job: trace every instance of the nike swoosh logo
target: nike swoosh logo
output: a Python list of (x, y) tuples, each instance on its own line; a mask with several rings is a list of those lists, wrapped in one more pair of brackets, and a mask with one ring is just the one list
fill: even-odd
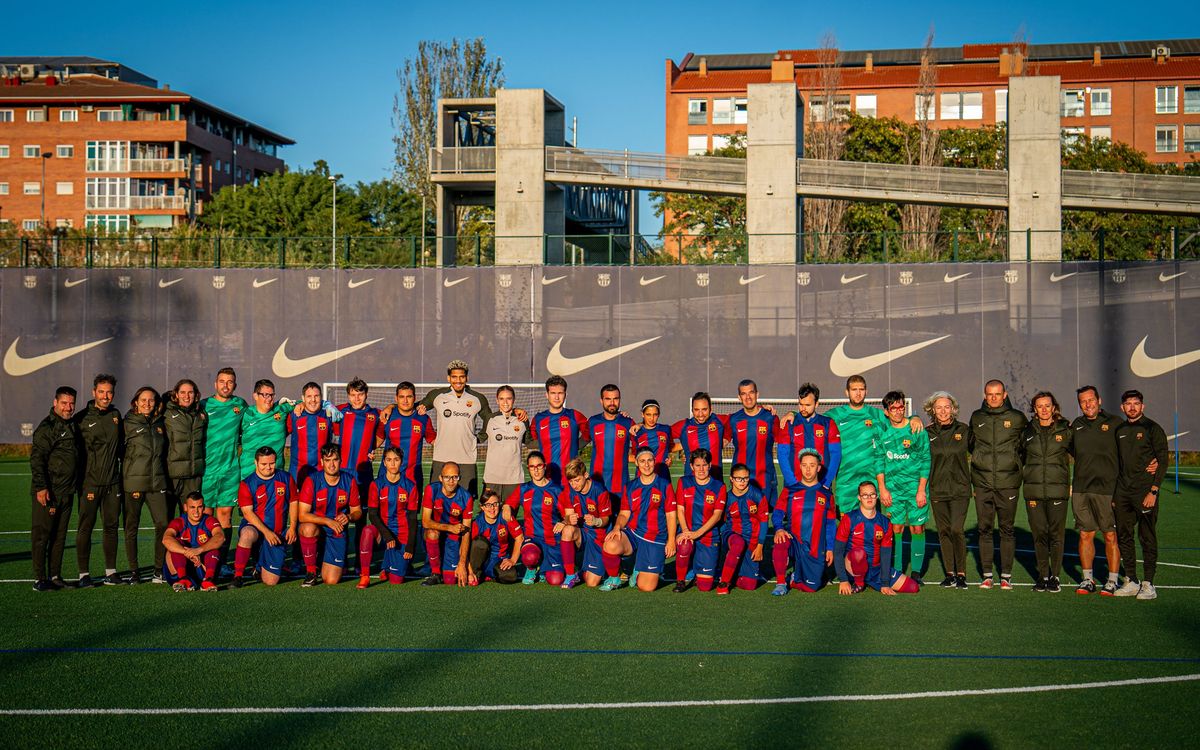
[(334, 361), (341, 357), (358, 351), (379, 342), (383, 338), (378, 338), (373, 340), (328, 352), (299, 359), (291, 359), (284, 352), (289, 339), (285, 339), (275, 353), (272, 360), (272, 369), (276, 376), (283, 378), (296, 377), (311, 370)]
[[(646, 279), (644, 275), (640, 277), (639, 282), (641, 286), (647, 286), (661, 280), (667, 276), (661, 275), (650, 279)], [(542, 281), (545, 283), (545, 280)]]
[(253, 288), (260, 288), (270, 284), (278, 280), (276, 278), (272, 278), (265, 281), (260, 282), (257, 278), (252, 281)]
[(352, 279), (348, 280), (348, 284), (347, 285), (349, 289), (355, 289), (369, 283), (373, 281), (373, 277), (360, 281), (356, 281)]
[(947, 272), (944, 276), (944, 283), (952, 283), (967, 277), (971, 275), (971, 272), (969, 272), (953, 276), (952, 276)]
[(841, 283), (844, 285), (849, 284), (855, 281), (866, 277), (868, 274), (862, 274), (851, 277), (848, 277), (844, 274), (842, 274), (841, 279)]
[(657, 336), (651, 338), (599, 352), (578, 357), (567, 357), (561, 353), (561, 345), (564, 337), (560, 337), (553, 346), (547, 356), (546, 367), (551, 374), (563, 376), (571, 375), (592, 367), (650, 343), (662, 337)]
[(444, 279), (443, 284), (444, 288), (450, 288), (467, 280), (468, 277), (464, 277), (457, 280)]
[(764, 274), (748, 278), (742, 275), (739, 279), (739, 284), (745, 286), (750, 284), (764, 277), (766, 275)]
[(98, 423), (94, 422), (86, 425), (87, 428), (91, 428), (95, 426)]
[(566, 278), (566, 275), (562, 275), (562, 276), (550, 278), (551, 277), (543, 277), (541, 280), (541, 284), (544, 286), (548, 286), (562, 280), (562, 279)]
[(937, 343), (949, 337), (949, 335), (944, 335), (933, 339), (864, 357), (851, 357), (845, 354), (844, 346), (848, 337), (844, 337), (836, 346), (830, 357), (829, 366), (832, 373), (840, 377), (847, 377), (868, 371)]
[(1198, 361), (1200, 361), (1200, 349), (1195, 350), (1168, 357), (1158, 358), (1150, 357), (1144, 349), (1149, 336), (1142, 338), (1130, 357), (1130, 370), (1136, 376), (1146, 378), (1157, 377)]
[(1168, 442), (1176, 439), (1185, 435), (1190, 434), (1190, 430), (1182, 432), (1167, 436), (1167, 440)]
[(1071, 272), (1064, 274), (1060, 274), (1052, 272), (1049, 278), (1052, 283), (1057, 283), (1063, 280), (1075, 275), (1079, 272)]
[(64, 280), (64, 286), (67, 288), (71, 288), (77, 286), (86, 282), (87, 278), (75, 280)]
[(158, 283), (159, 288), (167, 288), (176, 284), (183, 280), (182, 278), (179, 278), (168, 281), (164, 279), (160, 279)]
[(17, 353), (17, 347), (20, 337), (16, 337), (4, 355), (3, 368), (8, 375), (16, 377), (27, 375), (112, 340), (111, 337), (37, 356), (25, 358)]
[(1159, 277), (1159, 281), (1165, 283), (1186, 274), (1186, 271), (1168, 275), (1164, 272), (1160, 272)]

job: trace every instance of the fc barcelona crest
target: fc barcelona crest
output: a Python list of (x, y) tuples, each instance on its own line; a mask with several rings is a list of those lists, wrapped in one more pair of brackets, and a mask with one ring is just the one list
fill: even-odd
[(512, 275), (505, 273), (498, 275), (498, 281), (499, 285), (503, 288), (510, 288), (512, 284)]
[(284, 497), (286, 493), (286, 487), (281, 485), (276, 487), (276, 493), (277, 497)]
[(912, 284), (913, 280), (913, 271), (902, 271), (899, 275), (899, 281), (901, 285), (907, 286)]
[(597, 282), (600, 287), (608, 287), (611, 283), (611, 273), (600, 273), (597, 277)]
[(874, 538), (877, 542), (882, 540), (883, 536), (883, 531), (880, 529), (876, 529), (874, 533)]
[(402, 279), (402, 285), (404, 289), (408, 290), (412, 290), (415, 286), (415, 276), (411, 275), (405, 275)]
[(120, 289), (127, 290), (131, 288), (131, 277), (127, 275), (122, 275), (118, 277), (118, 285)]
[(710, 276), (708, 272), (701, 272), (696, 274), (696, 282), (697, 286), (703, 288), (709, 286)]
[(28, 289), (32, 289), (36, 288), (37, 284), (37, 277), (32, 275), (25, 275), (24, 278), (24, 287)]
[(308, 276), (307, 279), (307, 285), (310, 290), (318, 290), (320, 287), (320, 282), (321, 280), (319, 276)]
[(213, 288), (219, 290), (224, 288), (226, 283), (225, 275), (214, 275), (212, 278), (212, 284)]
[(801, 272), (797, 272), (797, 281), (798, 285), (802, 286), (806, 286), (810, 285), (811, 281), (811, 273), (806, 271)]
[(1005, 283), (1010, 284), (1015, 284), (1019, 279), (1019, 275), (1018, 271), (1014, 270), (1007, 270), (1004, 274), (1004, 279)]
[(1125, 282), (1127, 277), (1125, 269), (1116, 269), (1111, 272), (1111, 278), (1114, 283), (1120, 284)]

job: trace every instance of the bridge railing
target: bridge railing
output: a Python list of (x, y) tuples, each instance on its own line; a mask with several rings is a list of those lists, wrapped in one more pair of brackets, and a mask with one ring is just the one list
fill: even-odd
[(1096, 202), (1110, 201), (1165, 202), (1188, 202), (1200, 205), (1200, 180), (1194, 177), (1100, 172), (1072, 170), (1062, 170), (1062, 189), (1064, 201), (1071, 199)]
[(704, 156), (687, 156), (607, 150), (546, 147), (546, 168), (547, 173), (569, 173), (677, 183), (746, 184), (746, 163), (744, 159)]
[(493, 173), (496, 169), (496, 149), (492, 147), (447, 147), (442, 149), (434, 148), (430, 150), (430, 174), (472, 174)]
[(802, 185), (843, 188), (868, 191), (890, 191), (903, 192), (924, 191), (986, 197), (1007, 198), (1007, 172), (990, 170), (835, 161), (799, 158), (797, 162), (797, 184)]

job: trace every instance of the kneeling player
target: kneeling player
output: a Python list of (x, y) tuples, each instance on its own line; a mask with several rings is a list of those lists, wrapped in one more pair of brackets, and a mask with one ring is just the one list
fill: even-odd
[(715, 530), (722, 518), (726, 502), (726, 487), (709, 473), (713, 457), (707, 449), (698, 448), (689, 455), (693, 475), (681, 477), (676, 490), (677, 517), (678, 523), (677, 540), (675, 593), (681, 593), (687, 590), (687, 575), (694, 562), (694, 572), (697, 588), (706, 592), (713, 588), (719, 556), (719, 542)]
[[(346, 528), (350, 522), (359, 520), (362, 516), (361, 503), (358, 492), (356, 475), (340, 468), (340, 446), (330, 442), (320, 448), (321, 472), (308, 473), (301, 490), (299, 504), (300, 544), (306, 570), (305, 587), (316, 585), (318, 578), (316, 565), (318, 537), (324, 527), (325, 543), (320, 578), (327, 585), (337, 584), (341, 579), (347, 555), (347, 539)], [(363, 558), (360, 553), (360, 566), (365, 571), (370, 569), (362, 565)], [(367, 562), (368, 567), (370, 552), (368, 547)]]
[(421, 582), (424, 587), (443, 583), (467, 586), (467, 571), (466, 556), (461, 546), (468, 541), (473, 500), (471, 494), (460, 485), (460, 466), (452, 461), (441, 464), (440, 481), (433, 482), (425, 488), (422, 503), (422, 524), (425, 530), (425, 541), (426, 553), (431, 575)]
[(224, 546), (224, 533), (215, 517), (206, 514), (202, 495), (198, 492), (190, 492), (183, 502), (184, 515), (172, 520), (164, 533), (162, 542), (167, 552), (163, 575), (176, 591), (189, 591), (198, 588), (203, 591), (217, 591), (214, 579), (217, 571), (219, 551)]
[(840, 579), (839, 594), (844, 595), (859, 593), (869, 586), (883, 594), (891, 596), (897, 593), (919, 593), (919, 587), (916, 582), (890, 566), (893, 539), (890, 521), (877, 511), (877, 489), (874, 483), (865, 480), (858, 486), (859, 508), (843, 515), (838, 526), (834, 551), (834, 564)]
[(258, 557), (260, 574), (263, 583), (272, 587), (280, 581), (286, 549), (297, 540), (298, 494), (290, 475), (276, 468), (277, 453), (273, 448), (264, 445), (255, 452), (255, 473), (248, 476), (239, 483), (238, 501), (243, 517), (239, 530), (232, 585), (237, 589), (243, 585), (245, 569), (250, 559), (252, 548), (261, 540)]
[(799, 476), (797, 484), (788, 486), (781, 492), (772, 515), (772, 522), (776, 532), (774, 537), (773, 560), (776, 576), (776, 585), (771, 594), (777, 596), (787, 595), (790, 591), (786, 576), (789, 556), (794, 566), (789, 586), (807, 592), (814, 592), (823, 586), (825, 570), (833, 561), (834, 534), (836, 526), (835, 504), (831, 491), (818, 482), (821, 465), (821, 455), (814, 449), (806, 448), (798, 453)]
[[(368, 506), (372, 527), (385, 542), (381, 570), (381, 581), (387, 581), (395, 585), (404, 584), (416, 539), (416, 526), (414, 514), (419, 504), (417, 491), (414, 482), (409, 480), (403, 472), (403, 459), (400, 449), (390, 445), (384, 452), (382, 465), (383, 473), (371, 483), (368, 493)], [(360, 552), (362, 572), (357, 588), (366, 589), (370, 581), (370, 545), (360, 545)], [(367, 552), (363, 559), (364, 548)]]
[(608, 525), (612, 515), (612, 497), (600, 480), (589, 476), (587, 464), (580, 457), (570, 461), (564, 471), (569, 487), (569, 501), (574, 514), (581, 522), (580, 534), (583, 557), (583, 578), (589, 587), (596, 587), (602, 583), (605, 570), (603, 547)]
[(472, 520), (468, 576), (468, 585), (475, 586), (484, 581), (493, 580), (507, 584), (515, 583), (517, 579), (516, 566), (524, 540), (520, 525), (514, 520), (504, 520), (500, 513), (501, 502), (497, 493), (489, 488), (483, 491), (481, 504), (482, 514)]
[(762, 558), (767, 529), (767, 503), (761, 490), (752, 484), (749, 467), (742, 463), (735, 463), (730, 470), (731, 489), (726, 498), (725, 521), (721, 528), (721, 538), (726, 552), (717, 589), (717, 595), (728, 595), (736, 572), (737, 578), (736, 585), (740, 589), (753, 591), (757, 587), (759, 579), (759, 564)]
[(666, 559), (675, 555), (677, 518), (675, 496), (669, 481), (656, 472), (654, 451), (644, 447), (638, 450), (636, 460), (638, 475), (627, 485), (615, 525), (606, 537), (604, 547), (607, 578), (599, 589), (603, 591), (610, 591), (620, 586), (618, 557), (635, 556), (634, 574), (630, 579), (630, 583), (646, 593), (656, 590)]
[(574, 517), (567, 493), (547, 477), (548, 467), (543, 454), (532, 450), (525, 461), (532, 480), (519, 485), (504, 502), (514, 519), (519, 507), (523, 519), (524, 541), (519, 556), (527, 569), (521, 582), (527, 586), (536, 583), (540, 574), (547, 584), (570, 588), (578, 584), (575, 564), (576, 552)]

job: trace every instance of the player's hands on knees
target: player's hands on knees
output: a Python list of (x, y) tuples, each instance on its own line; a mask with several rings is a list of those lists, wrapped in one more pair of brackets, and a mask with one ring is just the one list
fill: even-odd
[(677, 534), (677, 544), (687, 541), (694, 541), (696, 537), (694, 533), (689, 529), (685, 529)]
[(881, 593), (887, 596), (895, 596), (896, 592), (889, 586), (885, 586), (880, 589), (880, 593)]
[(295, 543), (297, 538), (297, 533), (295, 528), (289, 528), (286, 533), (285, 538), (287, 543), (291, 544)]
[(673, 538), (667, 541), (664, 549), (665, 557), (668, 558), (675, 556), (677, 549), (676, 541)]
[(345, 527), (345, 522), (340, 517), (328, 520), (328, 527), (333, 530), (335, 534), (340, 535)]
[(454, 523), (449, 526), (449, 533), (457, 535), (462, 533), (465, 527), (462, 523)]
[(616, 543), (620, 542), (621, 538), (622, 531), (618, 529), (614, 528), (606, 535), (605, 540), (606, 544), (610, 542)]
[(267, 543), (273, 546), (277, 546), (280, 542), (280, 537), (271, 530), (266, 530), (263, 535), (264, 538)]
[(853, 592), (853, 587), (849, 582), (843, 581), (839, 583), (838, 591), (839, 595), (851, 595)]
[(501, 560), (498, 566), (500, 570), (507, 570), (511, 569), (516, 566), (513, 561), (509, 558), (505, 558)]
[(781, 529), (776, 531), (774, 538), (774, 544), (787, 544), (792, 539), (791, 534)]
[(757, 562), (761, 562), (763, 554), (763, 544), (758, 544), (754, 549), (751, 554), (751, 560)]
[(566, 528), (566, 523), (560, 521), (554, 525), (552, 530), (554, 534), (561, 534), (564, 528)]

